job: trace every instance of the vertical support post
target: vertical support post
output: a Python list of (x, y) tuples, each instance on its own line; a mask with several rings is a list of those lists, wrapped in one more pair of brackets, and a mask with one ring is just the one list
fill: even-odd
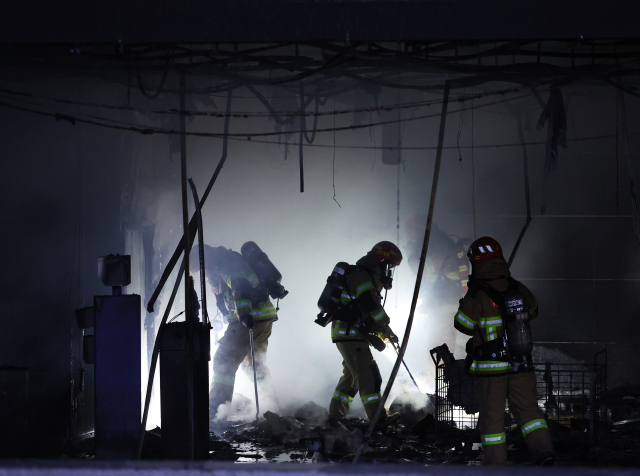
[(631, 158), (630, 153), (626, 110), (623, 91), (618, 91), (619, 104), (620, 108), (621, 122), (624, 139), (624, 150), (628, 168), (628, 173), (629, 183), (632, 205), (634, 230), (636, 241), (636, 246), (640, 246), (640, 221), (638, 216), (637, 193), (636, 195), (635, 175)]
[[(189, 266), (189, 259), (190, 245), (184, 247), (184, 285), (185, 294), (184, 298), (187, 333), (186, 339), (187, 343), (187, 350), (189, 357), (189, 369), (187, 378), (188, 384), (188, 391), (189, 397), (188, 401), (190, 457), (191, 461), (195, 458), (194, 449), (195, 445), (194, 436), (194, 418), (192, 366), (193, 360), (192, 338), (194, 329), (190, 318), (191, 314), (190, 309)], [(182, 199), (183, 231), (185, 239), (185, 243), (191, 244), (190, 236), (188, 206), (187, 181), (186, 152), (186, 141), (185, 94), (185, 73), (182, 69), (180, 79), (180, 134), (181, 162), (181, 183)]]
[(597, 442), (598, 437), (597, 434), (597, 426), (596, 421), (597, 417), (596, 404), (596, 384), (597, 374), (595, 370), (591, 370), (589, 373), (590, 383), (589, 381), (590, 388), (589, 403), (590, 413), (589, 417), (590, 423), (590, 429), (591, 437), (594, 443)]
[(302, 81), (300, 81), (300, 123), (299, 146), (299, 160), (300, 182), (300, 192), (303, 193), (304, 191), (304, 181), (303, 158), (303, 150), (304, 136), (306, 128), (306, 122), (305, 113), (303, 108), (304, 98), (304, 86)]

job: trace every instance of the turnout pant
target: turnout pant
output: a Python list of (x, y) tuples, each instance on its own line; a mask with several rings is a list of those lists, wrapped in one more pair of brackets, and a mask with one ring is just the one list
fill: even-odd
[[(229, 324), (225, 333), (219, 341), (219, 345), (213, 359), (213, 383), (209, 398), (210, 418), (215, 419), (219, 406), (232, 400), (236, 373), (241, 363), (248, 377), (253, 381), (253, 370), (250, 343), (249, 329), (237, 320)], [(254, 349), (256, 364), (256, 375), (260, 391), (260, 394), (277, 401), (274, 389), (270, 381), (270, 373), (265, 363), (269, 336), (271, 335), (273, 321), (255, 321), (253, 332), (254, 336)]]
[(379, 370), (370, 350), (368, 342), (337, 342), (336, 345), (343, 358), (343, 374), (336, 387), (330, 403), (329, 416), (335, 419), (344, 419), (355, 396), (359, 391), (368, 418), (372, 419), (381, 400), (380, 392), (382, 380)]
[(484, 454), (484, 465), (505, 465), (507, 461), (506, 436), (504, 426), (505, 400), (508, 399), (509, 409), (521, 430), (528, 448), (535, 460), (548, 453), (553, 451), (550, 434), (544, 416), (537, 403), (536, 384), (536, 372), (524, 372), (491, 377), (477, 377), (475, 387), (480, 410), (479, 425)]

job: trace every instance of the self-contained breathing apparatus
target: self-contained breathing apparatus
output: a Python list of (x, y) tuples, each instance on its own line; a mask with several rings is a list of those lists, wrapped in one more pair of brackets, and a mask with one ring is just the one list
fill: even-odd
[[(386, 344), (383, 338), (391, 340), (390, 334), (397, 344), (397, 338), (389, 328), (390, 335), (384, 336), (379, 335), (379, 331), (371, 329), (370, 325), (374, 322), (370, 319), (364, 319), (356, 304), (356, 297), (350, 294), (347, 283), (349, 275), (358, 269), (368, 273), (372, 281), (374, 280), (371, 270), (363, 266), (353, 265), (343, 262), (339, 262), (335, 266), (331, 275), (327, 278), (327, 282), (318, 301), (320, 312), (317, 316), (315, 323), (323, 327), (334, 321), (341, 321), (347, 324), (347, 336), (353, 326), (357, 326), (360, 335), (366, 339), (376, 350), (381, 351), (385, 350)], [(379, 304), (368, 294), (363, 294), (358, 300), (360, 308), (365, 311), (374, 311)], [(383, 274), (380, 280), (385, 289), (391, 289), (392, 277), (392, 266), (385, 265), (381, 270)], [(386, 277), (386, 282), (382, 280)]]
[(241, 253), (258, 277), (261, 282), (265, 285), (270, 297), (274, 299), (283, 299), (289, 292), (281, 285), (282, 275), (269, 259), (267, 255), (260, 249), (256, 243), (252, 241), (248, 241), (241, 246)]
[(324, 327), (334, 320), (343, 320), (348, 321), (355, 301), (351, 298), (348, 303), (343, 305), (341, 301), (343, 293), (347, 287), (347, 280), (348, 276), (356, 267), (345, 262), (338, 262), (335, 266), (331, 274), (327, 279), (327, 283), (321, 294), (317, 304), (320, 311), (314, 323)]
[[(317, 304), (320, 312), (317, 316), (315, 323), (323, 327), (336, 320), (340, 320), (351, 326), (359, 326), (361, 333), (366, 336), (370, 343), (379, 350), (385, 348), (384, 342), (378, 337), (367, 329), (367, 320), (363, 321), (360, 313), (356, 307), (356, 297), (350, 294), (347, 285), (347, 280), (350, 274), (357, 270), (361, 270), (369, 274), (373, 282), (373, 276), (370, 270), (365, 267), (349, 264), (345, 262), (339, 262), (335, 266), (322, 292)], [(392, 266), (385, 266), (381, 280), (382, 284), (390, 290), (392, 283)], [(373, 306), (371, 310), (375, 309), (375, 302), (361, 302), (361, 306)], [(343, 304), (342, 300), (343, 295), (349, 299)], [(365, 300), (370, 299), (367, 295), (363, 295)]]
[[(243, 244), (241, 248), (241, 255), (258, 278), (259, 285), (251, 290), (251, 301), (254, 306), (269, 299), (269, 296), (274, 299), (283, 299), (289, 292), (280, 284), (282, 275), (269, 259), (267, 255), (258, 246), (255, 242), (250, 241)], [(231, 297), (231, 290), (227, 284), (219, 277), (218, 291), (220, 292), (216, 295), (216, 304), (223, 317), (225, 323), (227, 323), (230, 312), (225, 301), (225, 296)], [(228, 249), (229, 253), (236, 253)]]
[[(339, 262), (335, 266), (331, 274), (327, 279), (327, 283), (321, 294), (317, 304), (320, 311), (315, 322), (319, 325), (323, 327), (335, 320), (343, 321), (353, 325), (363, 325), (359, 313), (355, 312), (355, 296), (351, 296), (347, 288), (347, 280), (349, 275), (354, 271), (358, 269), (362, 270), (368, 273), (373, 281), (372, 273), (367, 268), (349, 264), (345, 262)], [(384, 286), (390, 289), (392, 284), (392, 266), (384, 266), (383, 275), (380, 279)], [(341, 297), (349, 297), (348, 302), (343, 305)]]
[(482, 359), (489, 357), (493, 359), (504, 359), (512, 365), (513, 372), (533, 370), (531, 355), (533, 344), (530, 327), (530, 315), (525, 306), (524, 296), (518, 287), (517, 281), (510, 277), (505, 277), (509, 283), (507, 289), (502, 294), (485, 281), (470, 276), (470, 292), (476, 293), (480, 289), (499, 307), (505, 332), (502, 340), (497, 339), (483, 343), (474, 349), (474, 358)]

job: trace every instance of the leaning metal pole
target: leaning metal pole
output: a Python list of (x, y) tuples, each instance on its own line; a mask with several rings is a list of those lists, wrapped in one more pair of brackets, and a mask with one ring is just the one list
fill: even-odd
[(140, 459), (141, 457), (144, 440), (149, 409), (153, 386), (161, 340), (164, 326), (172, 309), (173, 305), (183, 274), (183, 268), (187, 265), (184, 259), (177, 274), (176, 280), (168, 303), (161, 321), (156, 335), (149, 373), (142, 420), (139, 433), (136, 457)]
[(202, 322), (205, 326), (209, 324), (206, 296), (206, 282), (205, 284), (206, 276), (205, 272), (204, 249), (203, 224), (201, 211), (196, 187), (192, 179), (189, 177), (189, 183), (192, 193), (196, 210), (195, 213), (197, 218), (198, 228), (198, 238), (199, 244), (198, 248), (199, 260), (200, 281), (202, 309)]
[(365, 434), (363, 440), (354, 457), (353, 463), (357, 463), (367, 443), (382, 412), (394, 381), (404, 357), (408, 343), (415, 312), (425, 264), (432, 224), (435, 201), (440, 168), (448, 103), (451, 81), (447, 80), (445, 84), (437, 149), (428, 215), (423, 244), (410, 312), (400, 350), (381, 400)]
[[(227, 97), (226, 114), (224, 128), (222, 155), (212, 177), (209, 182), (204, 192), (200, 201), (200, 208), (202, 208), (220, 172), (223, 167), (227, 157), (229, 124), (231, 113), (231, 109), (232, 89), (229, 89)], [(155, 303), (166, 282), (184, 250), (185, 244), (185, 235), (183, 234), (180, 241), (165, 268), (156, 288), (148, 302), (147, 307), (147, 312), (153, 312)], [(188, 245), (190, 249), (195, 236), (197, 226), (196, 217), (194, 216), (189, 223), (189, 229), (193, 237)]]
[(256, 420), (260, 419), (259, 418), (259, 406), (258, 389), (257, 382), (256, 363), (254, 349), (254, 342), (253, 329), (249, 329), (250, 337), (250, 343), (252, 362), (254, 382), (255, 395), (256, 403)]
[[(403, 358), (402, 363), (409, 376), (417, 389), (420, 391), (420, 388), (417, 383), (409, 369), (406, 363)], [(394, 344), (393, 347), (397, 355), (399, 355), (398, 347)]]

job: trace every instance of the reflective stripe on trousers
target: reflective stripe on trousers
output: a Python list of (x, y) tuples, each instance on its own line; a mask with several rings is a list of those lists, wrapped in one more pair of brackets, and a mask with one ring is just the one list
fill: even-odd
[(481, 440), (483, 445), (494, 445), (499, 444), (506, 443), (506, 435), (504, 431), (500, 433), (484, 435), (481, 435)]
[(350, 396), (336, 390), (333, 395), (332, 398), (337, 400), (348, 405), (352, 405), (350, 404), (352, 403), (354, 398)]
[(548, 429), (548, 425), (544, 419), (537, 419), (529, 422), (522, 426), (521, 430), (524, 437), (525, 436), (536, 430), (544, 428)]
[(363, 396), (361, 396), (361, 398), (363, 405), (366, 405), (370, 403), (375, 401), (379, 401), (381, 398), (380, 392), (375, 394), (371, 394)]
[(220, 374), (214, 374), (213, 379), (213, 383), (215, 384), (216, 383), (226, 385), (233, 387), (234, 387), (235, 379), (235, 375), (233, 376), (224, 375)]

